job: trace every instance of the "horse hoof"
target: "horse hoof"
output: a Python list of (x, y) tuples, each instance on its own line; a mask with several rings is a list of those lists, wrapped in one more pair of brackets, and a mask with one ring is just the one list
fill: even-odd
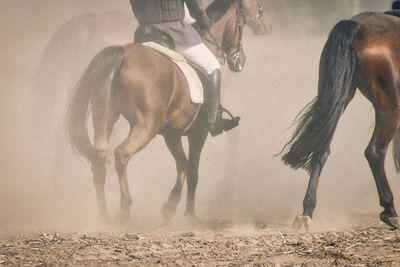
[(161, 215), (164, 222), (169, 222), (173, 216), (174, 216), (176, 211), (176, 207), (174, 207), (170, 204), (167, 202), (165, 203), (164, 203), (161, 209)]
[(389, 217), (389, 216), (382, 213), (381, 212), (380, 217), (381, 221), (385, 223), (394, 229), (399, 229), (398, 218), (399, 217)]
[(311, 230), (310, 229), (311, 224), (312, 220), (309, 216), (297, 215), (293, 223), (293, 228), (299, 230), (303, 229), (307, 231)]

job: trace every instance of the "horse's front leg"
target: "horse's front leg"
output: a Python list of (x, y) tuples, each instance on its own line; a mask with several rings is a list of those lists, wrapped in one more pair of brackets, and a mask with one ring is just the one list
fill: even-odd
[(174, 215), (176, 211), (177, 206), (181, 199), (181, 195), (182, 187), (187, 177), (188, 161), (182, 145), (181, 135), (165, 135), (164, 138), (169, 150), (175, 159), (177, 171), (177, 177), (175, 185), (170, 194), (167, 202), (163, 206), (161, 212), (162, 217), (165, 222), (169, 221)]
[(198, 181), (198, 173), (199, 163), (201, 152), (208, 134), (208, 129), (205, 127), (200, 130), (188, 136), (189, 146), (189, 167), (187, 181), (187, 200), (185, 214), (186, 218), (192, 221), (197, 221), (195, 210), (195, 194)]

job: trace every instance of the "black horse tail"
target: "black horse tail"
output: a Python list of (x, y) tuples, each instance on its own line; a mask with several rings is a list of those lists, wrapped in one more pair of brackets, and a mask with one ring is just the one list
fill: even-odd
[(392, 153), (394, 160), (396, 170), (399, 174), (400, 170), (400, 129), (398, 129), (393, 139)]
[(321, 160), (323, 156), (328, 149), (338, 122), (341, 115), (345, 108), (346, 96), (352, 84), (356, 61), (356, 57), (353, 47), (353, 41), (358, 32), (358, 23), (351, 20), (343, 20), (334, 26), (324, 47), (321, 56), (319, 70), (318, 96), (302, 110), (298, 125), (292, 138), (285, 146), (283, 152), (288, 148), (282, 159), (284, 163), (295, 169), (299, 168), (303, 168), (310, 172)]
[(73, 152), (82, 156), (89, 161), (93, 160), (94, 154), (94, 149), (89, 138), (87, 127), (88, 109), (90, 101), (98, 88), (103, 88), (106, 90), (111, 90), (111, 88), (104, 88), (112, 77), (115, 70), (120, 68), (124, 59), (124, 51), (123, 47), (117, 46), (113, 46), (104, 49), (97, 54), (91, 62), (78, 83), (76, 87), (76, 90), (68, 109), (67, 118), (67, 128)]

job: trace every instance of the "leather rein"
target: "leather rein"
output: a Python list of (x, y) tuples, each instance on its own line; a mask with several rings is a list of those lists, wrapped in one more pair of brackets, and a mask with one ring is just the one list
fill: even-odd
[[(207, 41), (210, 44), (214, 46), (220, 51), (219, 58), (220, 62), (225, 65), (226, 59), (227, 57), (234, 58), (239, 58), (242, 44), (243, 33), (243, 29), (244, 25), (246, 22), (246, 17), (242, 14), (240, 10), (240, 6), (236, 3), (238, 2), (236, 0), (233, 4), (233, 5), (235, 9), (236, 20), (235, 35), (239, 33), (238, 44), (237, 42), (236, 48), (231, 51), (227, 52), (224, 51), (217, 42), (215, 37), (209, 29), (206, 30), (211, 38), (211, 40), (206, 37), (203, 37), (203, 40)], [(243, 17), (244, 21), (242, 24), (240, 18)]]

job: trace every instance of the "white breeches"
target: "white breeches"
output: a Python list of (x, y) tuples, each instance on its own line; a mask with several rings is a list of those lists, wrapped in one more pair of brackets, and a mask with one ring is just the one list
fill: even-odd
[[(208, 74), (210, 74), (216, 70), (216, 69), (220, 69), (220, 63), (208, 48), (202, 43), (188, 48), (182, 48), (176, 47), (176, 50), (181, 53), (185, 57), (187, 61), (199, 68), (203, 70)], [(190, 15), (189, 10), (184, 2), (185, 11), (185, 15), (184, 22), (192, 25), (195, 21)]]
[(206, 46), (204, 43), (200, 43), (200, 44), (190, 47), (186, 49), (178, 50), (178, 52), (182, 53), (186, 60), (197, 67), (203, 70), (208, 74), (210, 74), (216, 70), (216, 69), (220, 69), (220, 64), (216, 57), (212, 53)]

